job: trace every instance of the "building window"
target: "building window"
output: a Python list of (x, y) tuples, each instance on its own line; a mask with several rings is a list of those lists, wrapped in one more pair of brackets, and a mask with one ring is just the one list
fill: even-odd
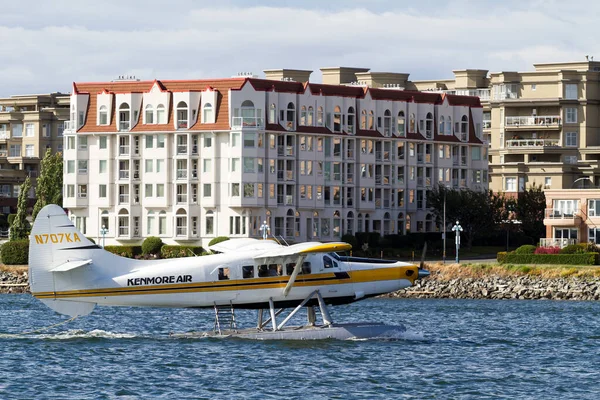
[(145, 138), (145, 148), (150, 149), (148, 148), (153, 148), (153, 135), (146, 135)]
[(255, 171), (255, 169), (254, 164), (255, 166), (254, 159), (255, 161), (254, 157), (243, 157), (244, 171), (244, 173), (254, 173)]
[(244, 197), (247, 198), (253, 198), (254, 196), (254, 192), (255, 188), (253, 183), (245, 183), (244, 186)]
[(425, 123), (425, 130), (426, 138), (430, 139), (433, 138), (433, 117), (432, 113), (427, 113)]
[[(465, 115), (464, 114), (461, 120), (461, 132), (463, 135), (464, 138), (465, 136), (465, 135), (468, 131), (468, 117)], [(467, 139), (462, 139), (465, 140)]]
[(206, 214), (205, 221), (205, 231), (207, 235), (213, 235), (214, 233), (214, 215), (213, 211), (209, 210)]
[(186, 103), (182, 101), (177, 104), (176, 114), (177, 116), (177, 129), (187, 129), (188, 125), (188, 108), (187, 103)]
[(535, 85), (537, 84), (531, 84), (531, 89), (532, 91), (536, 91), (537, 86)]
[(161, 211), (159, 214), (159, 235), (166, 235), (167, 231), (167, 222), (166, 213), (165, 211)]
[(164, 193), (164, 184), (157, 184), (156, 187), (156, 197), (163, 198), (165, 194)]
[(25, 133), (26, 137), (34, 137), (34, 124), (32, 123), (28, 123), (26, 124), (25, 125)]
[(295, 108), (293, 103), (289, 102), (287, 106), (286, 119), (287, 125), (287, 129), (294, 129), (295, 125)]
[(154, 111), (153, 106), (149, 104), (149, 105), (146, 106), (145, 111), (145, 123), (148, 124), (154, 124)]
[(203, 123), (213, 123), (214, 118), (213, 115), (213, 107), (211, 103), (205, 103), (204, 107), (203, 108)]
[(67, 184), (67, 197), (72, 198), (76, 197), (75, 196), (75, 186), (73, 184), (69, 184), (68, 186)]
[(12, 124), (12, 136), (15, 137), (22, 137), (23, 135), (23, 126), (22, 124), (14, 123), (16, 124)]
[(152, 197), (153, 195), (153, 185), (151, 184), (145, 184), (145, 197)]
[(577, 84), (566, 84), (565, 87), (565, 99), (569, 99), (574, 100), (578, 99), (577, 88)]
[(25, 146), (26, 148), (25, 156), (28, 157), (34, 157), (34, 145), (32, 144), (28, 144)]
[(87, 185), (78, 185), (78, 198), (87, 198)]
[(122, 131), (128, 131), (130, 128), (130, 108), (128, 104), (126, 103), (122, 103), (119, 107), (119, 130)]
[(515, 177), (509, 177), (505, 178), (505, 191), (510, 192), (516, 192), (516, 187), (517, 181)]
[(306, 106), (302, 106), (301, 109), (300, 116), (299, 125), (304, 126), (306, 125), (307, 115), (307, 111)]
[(204, 183), (206, 184), (203, 184), (203, 196), (206, 197), (211, 197), (212, 195), (212, 184), (208, 183)]
[(87, 174), (88, 161), (86, 160), (79, 160), (78, 163), (78, 173), (81, 174)]
[(333, 131), (336, 132), (341, 132), (342, 126), (342, 118), (341, 109), (338, 105), (334, 108), (333, 123)]
[(107, 107), (103, 105), (99, 109), (98, 124), (101, 125), (108, 125), (108, 114)]
[(68, 160), (67, 163), (67, 174), (74, 174), (75, 172), (75, 161), (73, 160)]
[(577, 123), (577, 108), (573, 107), (566, 107), (565, 109), (566, 119), (565, 123)]
[(324, 114), (323, 107), (321, 106), (319, 106), (317, 110), (317, 126), (323, 126), (324, 124)]
[(107, 136), (100, 136), (99, 139), (99, 149), (107, 149)]
[(575, 132), (567, 132), (565, 135), (565, 146), (570, 147), (577, 147), (577, 133)]
[(444, 116), (440, 116), (439, 125), (439, 134), (442, 135), (445, 133), (445, 121)]
[(155, 220), (154, 211), (149, 211), (147, 217), (147, 235), (150, 235), (154, 234), (154, 230)]
[(164, 134), (160, 134), (158, 135), (157, 136), (157, 148), (164, 148), (165, 146), (165, 136)]
[(415, 123), (415, 114), (413, 113), (410, 114), (409, 123), (409, 132), (414, 133), (415, 131), (416, 126)]
[(160, 104), (159, 104), (156, 109), (156, 116), (157, 116), (156, 120), (157, 124), (166, 124), (167, 122), (165, 107), (164, 105)]
[(240, 134), (239, 132), (235, 132), (231, 134), (231, 147), (235, 147), (239, 146), (240, 138)]
[(107, 196), (107, 185), (105, 184), (100, 184), (99, 187), (99, 198), (106, 198)]
[(81, 150), (86, 150), (87, 148), (88, 142), (88, 138), (85, 136), (79, 136), (78, 139), (78, 144), (79, 142), (78, 149)]
[(273, 102), (269, 107), (269, 123), (274, 124), (276, 123), (277, 109), (275, 104)]
[(99, 160), (99, 173), (106, 173), (107, 171), (107, 160)]
[(239, 197), (240, 195), (240, 184), (238, 183), (232, 183), (231, 186), (231, 196), (234, 197)]
[(544, 188), (547, 189), (551, 188), (552, 182), (552, 178), (550, 177), (545, 177), (544, 184)]

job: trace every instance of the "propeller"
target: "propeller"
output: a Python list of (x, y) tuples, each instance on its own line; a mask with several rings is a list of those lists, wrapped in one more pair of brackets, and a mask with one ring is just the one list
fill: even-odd
[(418, 270), (419, 270), (418, 274), (418, 278), (421, 279), (426, 277), (430, 275), (430, 272), (424, 269), (425, 263), (424, 261), (427, 249), (427, 242), (425, 242), (423, 247), (421, 259)]

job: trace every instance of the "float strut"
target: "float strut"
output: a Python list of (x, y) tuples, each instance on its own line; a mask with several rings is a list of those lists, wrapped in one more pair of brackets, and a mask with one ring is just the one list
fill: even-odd
[(317, 289), (316, 293), (318, 297), (318, 301), (321, 313), (323, 320), (323, 324), (326, 325), (330, 325), (333, 323), (331, 318), (328, 312), (327, 306), (319, 291)]

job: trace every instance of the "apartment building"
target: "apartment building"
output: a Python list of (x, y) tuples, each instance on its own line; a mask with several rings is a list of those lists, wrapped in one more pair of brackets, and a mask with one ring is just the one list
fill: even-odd
[(68, 94), (53, 93), (38, 95), (21, 95), (4, 98), (0, 98), (0, 213), (16, 213), (17, 202), (21, 185), (28, 175), (32, 180), (32, 189), (29, 196), (33, 203), (35, 182), (39, 172), (40, 162), (49, 147), (55, 152), (62, 151), (64, 122), (69, 119), (69, 104), (70, 98)]
[[(260, 237), (259, 227), (267, 220), (271, 234), (287, 241), (339, 240), (342, 234), (372, 231), (387, 234), (439, 230), (427, 205), (427, 191), (437, 185), (487, 189), (487, 147), (483, 142), (483, 111), (478, 97), (402, 90), (397, 82), (404, 74), (370, 73), (366, 68), (323, 68), (323, 84), (309, 83), (310, 70), (266, 70), (266, 80), (248, 76), (212, 80), (146, 81), (128, 80), (74, 84), (70, 102), (71, 114), (65, 129), (64, 206), (77, 226), (87, 235), (110, 244), (140, 242), (146, 236), (159, 236), (167, 243), (190, 243), (206, 245), (214, 236)], [(365, 78), (374, 81), (375, 85), (364, 84)]]
[(516, 195), (520, 191), (533, 184), (542, 185), (544, 189), (566, 189), (577, 188), (580, 182), (587, 182), (584, 178), (589, 178), (594, 186), (600, 185), (600, 171), (597, 164), (600, 157), (599, 113), (600, 95), (599, 86), (600, 62), (588, 61), (574, 62), (534, 64), (534, 71), (524, 72), (500, 72), (488, 74), (487, 70), (454, 70), (455, 79), (407, 82), (407, 89), (437, 91), (445, 93), (467, 94), (480, 96), (483, 109), (484, 138), (489, 145), (489, 167), (490, 189)]

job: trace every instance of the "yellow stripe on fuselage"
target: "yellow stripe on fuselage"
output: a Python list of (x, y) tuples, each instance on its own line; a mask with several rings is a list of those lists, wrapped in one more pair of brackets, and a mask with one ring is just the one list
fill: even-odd
[[(225, 280), (210, 282), (204, 282), (143, 286), (130, 286), (111, 288), (88, 289), (53, 292), (38, 292), (32, 293), (36, 298), (43, 299), (86, 297), (125, 296), (137, 295), (185, 293), (202, 292), (213, 292), (285, 288), (290, 276), (278, 276), (263, 278), (253, 278), (241, 280)], [(305, 275), (299, 275), (293, 286), (303, 287), (360, 283), (404, 279), (411, 280), (411, 285), (418, 276), (418, 266), (403, 266), (364, 270), (345, 271), (351, 278), (335, 278), (335, 273), (325, 273)], [(407, 270), (413, 272), (407, 274)]]

